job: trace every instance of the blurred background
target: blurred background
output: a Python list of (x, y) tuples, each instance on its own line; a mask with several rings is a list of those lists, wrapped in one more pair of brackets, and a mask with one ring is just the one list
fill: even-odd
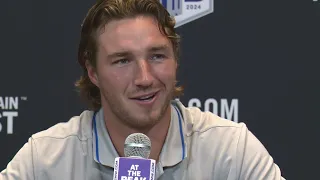
[[(185, 94), (180, 99), (185, 106), (197, 106), (205, 111), (210, 111), (231, 121), (244, 122), (257, 138), (262, 142), (281, 169), (286, 180), (317, 179), (319, 141), (320, 83), (319, 63), (320, 57), (320, 0), (241, 0), (181, 0), (173, 5), (171, 1), (161, 0), (171, 13), (176, 16), (178, 24), (176, 28), (182, 39), (182, 49), (178, 77), (179, 83), (185, 87)], [(89, 8), (94, 4), (95, 0), (60, 1), (38, 0), (1, 0), (0, 5), (0, 113), (0, 171), (4, 168), (32, 134), (46, 129), (60, 122), (66, 122), (73, 116), (79, 115), (87, 107), (80, 100), (75, 90), (74, 82), (81, 76), (82, 71), (77, 62), (77, 53), (81, 24)]]

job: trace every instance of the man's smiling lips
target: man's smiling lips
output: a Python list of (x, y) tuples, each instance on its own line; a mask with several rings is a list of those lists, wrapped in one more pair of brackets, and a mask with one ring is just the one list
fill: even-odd
[(148, 93), (132, 96), (134, 97), (130, 97), (130, 99), (135, 101), (137, 103), (141, 105), (149, 105), (153, 104), (156, 99), (157, 99), (159, 90), (154, 92)]

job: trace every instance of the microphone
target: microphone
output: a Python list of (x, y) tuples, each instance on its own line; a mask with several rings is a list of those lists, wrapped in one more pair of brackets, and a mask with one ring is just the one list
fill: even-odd
[(149, 138), (145, 135), (141, 133), (133, 133), (128, 136), (125, 141), (124, 147), (124, 151), (125, 157), (119, 157), (115, 158), (114, 173), (113, 180), (155, 180), (155, 168), (156, 162), (152, 159), (148, 159), (151, 149), (151, 142)]

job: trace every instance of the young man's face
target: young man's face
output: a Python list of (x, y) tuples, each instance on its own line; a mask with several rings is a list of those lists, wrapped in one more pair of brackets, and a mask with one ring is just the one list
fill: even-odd
[(105, 111), (111, 113), (116, 117), (128, 125), (135, 128), (143, 128), (154, 124), (161, 118), (168, 109), (174, 90), (176, 79), (176, 71), (177, 65), (172, 46), (168, 38), (161, 33), (155, 20), (150, 17), (139, 16), (135, 18), (112, 21), (107, 24), (97, 36), (98, 46), (96, 71), (94, 68), (88, 68), (89, 76), (92, 82), (98, 86), (101, 92), (102, 100), (102, 105)]

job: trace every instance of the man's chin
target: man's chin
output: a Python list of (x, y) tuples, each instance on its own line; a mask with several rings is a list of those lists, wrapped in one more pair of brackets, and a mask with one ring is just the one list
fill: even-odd
[(154, 126), (158, 121), (157, 119), (144, 119), (138, 118), (140, 119), (134, 119), (130, 121), (127, 121), (128, 125), (131, 127), (135, 129), (142, 130), (150, 128)]
[(153, 126), (159, 122), (162, 119), (166, 112), (169, 106), (170, 102), (166, 105), (161, 103), (158, 100), (152, 107), (148, 108), (134, 104), (133, 106), (129, 107), (128, 108), (130, 112), (127, 118), (129, 119), (125, 119), (128, 125), (134, 128), (145, 129), (145, 128), (149, 128)]
[(158, 122), (159, 122), (161, 118), (161, 114), (160, 110), (156, 110), (156, 112), (152, 111), (153, 112), (143, 112), (139, 111), (133, 112), (131, 112), (135, 114), (132, 114), (131, 118), (125, 120), (128, 124), (130, 126), (134, 128), (142, 129), (149, 128), (153, 126)]

